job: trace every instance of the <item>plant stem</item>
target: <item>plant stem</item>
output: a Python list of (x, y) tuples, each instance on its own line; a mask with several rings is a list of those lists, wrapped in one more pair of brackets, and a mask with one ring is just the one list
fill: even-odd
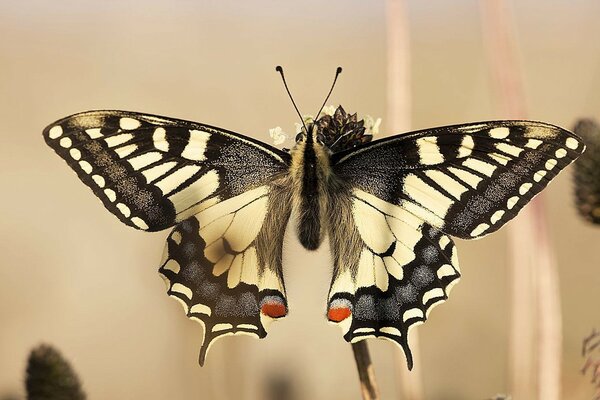
[(359, 376), (362, 396), (363, 400), (379, 400), (379, 391), (375, 379), (374, 369), (371, 360), (366, 341), (363, 340), (356, 343), (351, 344), (353, 351)]

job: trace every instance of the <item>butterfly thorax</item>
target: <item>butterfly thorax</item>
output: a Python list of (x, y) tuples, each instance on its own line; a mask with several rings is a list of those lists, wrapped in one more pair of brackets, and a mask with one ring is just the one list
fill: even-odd
[(313, 250), (318, 248), (323, 239), (327, 212), (327, 189), (331, 175), (329, 151), (325, 145), (315, 138), (316, 127), (309, 124), (309, 134), (301, 136), (296, 145), (291, 151), (292, 159), (290, 169), (293, 185), (293, 211), (296, 216), (298, 237), (301, 243), (306, 249)]

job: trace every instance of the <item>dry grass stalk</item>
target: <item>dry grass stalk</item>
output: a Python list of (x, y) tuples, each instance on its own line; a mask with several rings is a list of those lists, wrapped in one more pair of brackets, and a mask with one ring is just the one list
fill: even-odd
[[(561, 318), (557, 275), (550, 247), (545, 224), (543, 198), (539, 195), (524, 213), (512, 224), (511, 241), (513, 252), (513, 300), (512, 304), (513, 316), (511, 339), (513, 394), (518, 398), (533, 398), (535, 381), (531, 371), (537, 371), (538, 396), (542, 399), (549, 400), (559, 399), (560, 388)], [(511, 118), (523, 118), (525, 114), (525, 105), (515, 48), (514, 38), (511, 34), (511, 21), (509, 11), (504, 0), (482, 1), (491, 64), (504, 109)], [(538, 349), (533, 348), (532, 338), (537, 339)], [(533, 358), (537, 350), (537, 363)], [(536, 319), (532, 315), (538, 315), (537, 326)], [(532, 254), (533, 247), (537, 251)]]
[(363, 400), (379, 400), (379, 390), (375, 378), (374, 369), (370, 357), (366, 341), (362, 340), (351, 345), (352, 347), (359, 375), (361, 390)]
[[(509, 226), (509, 240), (511, 251), (511, 272), (512, 286), (511, 303), (512, 315), (510, 339), (512, 393), (515, 398), (536, 398), (547, 400), (558, 400), (560, 396), (561, 331), (560, 296), (557, 273), (544, 218), (544, 199), (540, 194)], [(491, 72), (503, 115), (512, 118), (524, 118), (526, 107), (512, 26), (512, 20), (506, 0), (481, 0), (483, 28)]]
[[(391, 134), (410, 131), (411, 119), (411, 96), (409, 24), (405, 2), (401, 0), (386, 0), (387, 49), (387, 111), (385, 120), (388, 125), (387, 129)], [(410, 339), (414, 362), (413, 371), (408, 371), (403, 354), (399, 354), (395, 359), (396, 370), (399, 375), (397, 391), (403, 400), (422, 400), (423, 394), (418, 334), (417, 330), (412, 330)]]

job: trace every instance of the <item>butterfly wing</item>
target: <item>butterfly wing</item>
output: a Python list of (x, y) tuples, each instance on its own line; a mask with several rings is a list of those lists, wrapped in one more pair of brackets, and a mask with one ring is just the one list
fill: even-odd
[(143, 230), (154, 231), (165, 229), (215, 203), (239, 195), (248, 190), (267, 183), (276, 175), (286, 170), (289, 159), (289, 154), (247, 137), (217, 128), (193, 122), (145, 114), (122, 111), (91, 111), (73, 115), (55, 122), (44, 130), (44, 136), (48, 145), (69, 164), (79, 177), (102, 201), (105, 207), (127, 225)]
[(478, 238), (495, 231), (515, 216), (522, 207), (538, 193), (565, 167), (577, 158), (584, 150), (584, 145), (577, 136), (561, 128), (540, 122), (520, 121), (497, 121), (437, 128), (398, 136), (374, 142), (355, 151), (333, 155), (334, 170), (339, 177), (351, 185), (385, 201), (403, 208), (450, 235), (466, 239)]
[(203, 364), (210, 346), (215, 339), (231, 334), (246, 334), (261, 338), (265, 337), (269, 323), (288, 314), (282, 271), (282, 249), (285, 230), (290, 214), (289, 186), (280, 182), (261, 186), (208, 208), (178, 224), (168, 238), (162, 265), (159, 270), (167, 285), (168, 294), (181, 302), (187, 315), (204, 326), (205, 332), (200, 354), (200, 363)]
[[(407, 339), (408, 329), (416, 323), (425, 321), (432, 306), (446, 300), (450, 289), (460, 276), (455, 248), (449, 235), (470, 239), (481, 237), (498, 229), (508, 221), (561, 170), (583, 152), (584, 146), (580, 139), (568, 131), (545, 123), (522, 121), (498, 121), (438, 128), (393, 137), (368, 144), (355, 150), (337, 153), (332, 156), (333, 171), (347, 188), (346, 198), (331, 225), (342, 229), (330, 229), (331, 247), (334, 253), (334, 275), (329, 297), (328, 318), (342, 327), (347, 341), (361, 340), (367, 337), (380, 337), (393, 340), (404, 349), (410, 368), (412, 361)], [(345, 241), (343, 231), (350, 232)]]
[(105, 207), (125, 223), (139, 229), (154, 231), (176, 225), (169, 236), (159, 271), (167, 284), (168, 294), (180, 301), (189, 317), (204, 324), (205, 332), (200, 354), (202, 365), (210, 346), (216, 338), (233, 334), (247, 334), (263, 338), (270, 321), (287, 315), (287, 303), (283, 281), (281, 259), (284, 233), (290, 214), (290, 184), (286, 173), (290, 155), (238, 134), (198, 123), (123, 111), (92, 111), (71, 116), (55, 122), (44, 130), (45, 141), (76, 171), (79, 177), (103, 202)]
[(433, 307), (446, 299), (452, 287), (460, 277), (456, 249), (451, 239), (436, 228), (401, 207), (393, 205), (361, 190), (349, 190), (343, 201), (339, 201), (332, 216), (329, 234), (333, 256), (334, 272), (328, 299), (328, 319), (342, 328), (346, 341), (353, 342), (374, 337), (391, 340), (400, 345), (406, 355), (409, 369), (413, 367), (413, 361), (408, 342), (408, 333), (411, 326), (425, 321)]

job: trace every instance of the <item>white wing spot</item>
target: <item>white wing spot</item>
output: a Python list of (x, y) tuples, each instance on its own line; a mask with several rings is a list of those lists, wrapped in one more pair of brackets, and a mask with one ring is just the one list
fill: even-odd
[(109, 147), (114, 147), (125, 143), (133, 139), (133, 135), (129, 133), (125, 133), (121, 134), (107, 137), (104, 140)]
[(208, 306), (201, 304), (196, 304), (191, 307), (190, 312), (190, 313), (195, 314), (193, 313), (204, 314), (208, 316), (211, 316), (212, 312), (212, 311)]
[(537, 139), (528, 139), (528, 141), (525, 145), (525, 147), (532, 149), (536, 149), (543, 143), (541, 140)]
[(90, 173), (92, 172), (92, 168), (91, 164), (90, 164), (86, 161), (79, 161), (79, 164), (83, 171), (89, 174)]
[(434, 170), (426, 170), (425, 175), (432, 179), (442, 187), (456, 199), (460, 201), (462, 194), (466, 192), (468, 189), (458, 181), (450, 176), (438, 170), (432, 169)]
[(556, 149), (555, 156), (558, 158), (562, 158), (566, 156), (567, 155), (567, 151), (565, 149), (561, 148), (557, 150)]
[(132, 217), (131, 220), (135, 225), (141, 229), (143, 229), (145, 230), (149, 228), (147, 224), (141, 218), (137, 217)]
[(497, 149), (503, 152), (513, 156), (518, 157), (523, 150), (523, 149), (507, 143), (497, 143), (495, 146)]
[(182, 236), (180, 232), (176, 231), (171, 235), (171, 239), (178, 245), (181, 244), (182, 238)]
[(139, 148), (136, 144), (131, 144), (126, 146), (118, 148), (115, 151), (120, 158), (124, 158), (128, 156), (134, 152)]
[(410, 319), (413, 318), (421, 318), (425, 317), (421, 309), (415, 308), (414, 308), (407, 310), (403, 315), (403, 321), (405, 322)]
[(81, 156), (81, 152), (77, 149), (75, 148), (71, 148), (69, 152), (71, 156), (74, 160), (80, 160)]
[(493, 224), (497, 223), (502, 217), (505, 213), (505, 211), (503, 210), (498, 210), (491, 216), (490, 221)]
[(88, 136), (92, 139), (96, 139), (101, 137), (103, 136), (100, 128), (90, 128), (92, 129), (88, 129), (85, 131)]
[(180, 265), (177, 261), (173, 259), (169, 259), (164, 265), (163, 268), (171, 271), (177, 274), (180, 272)]
[(574, 150), (578, 148), (579, 144), (579, 142), (574, 138), (570, 137), (568, 138), (567, 138), (565, 143), (567, 147)]
[(531, 189), (532, 185), (531, 183), (524, 183), (520, 186), (519, 190), (519, 194), (521, 195), (524, 195)]
[(132, 158), (126, 161), (136, 170), (138, 170), (147, 166), (162, 159), (163, 158), (161, 154), (157, 152), (149, 152)]
[(71, 147), (72, 143), (72, 141), (70, 138), (66, 137), (65, 137), (61, 139), (60, 139), (59, 143), (61, 147), (66, 148), (67, 148)]
[(98, 175), (92, 175), (92, 178), (96, 184), (100, 187), (104, 187), (105, 185), (105, 180), (102, 176)]
[(436, 299), (439, 298), (443, 299), (445, 296), (443, 289), (439, 288), (434, 288), (424, 293), (422, 300), (422, 304), (425, 305), (432, 299)]
[(480, 160), (472, 158), (469, 158), (463, 162), (462, 165), (469, 168), (473, 170), (484, 174), (491, 177), (496, 169), (496, 167), (490, 164)]
[(418, 148), (418, 151), (421, 163), (427, 165), (434, 165), (442, 163), (444, 160), (444, 158), (437, 143), (437, 137), (424, 137), (416, 140), (416, 144)]
[(395, 336), (401, 336), (401, 332), (397, 328), (391, 327), (387, 327), (387, 326), (379, 329), (380, 332)]
[(49, 131), (49, 136), (51, 139), (55, 139), (59, 137), (63, 134), (63, 130), (61, 126), (57, 125), (55, 126), (53, 126)]
[(192, 299), (193, 294), (192, 290), (180, 283), (176, 283), (171, 287), (171, 291), (179, 293), (185, 295), (188, 299)]
[(506, 166), (511, 159), (506, 156), (507, 155), (503, 155), (496, 153), (490, 153), (488, 156), (500, 164)]
[(443, 235), (439, 240), (439, 245), (441, 249), (445, 249), (448, 244), (450, 243), (450, 239), (447, 236)]
[(164, 175), (170, 170), (177, 165), (177, 161), (169, 161), (171, 162), (166, 162), (145, 170), (142, 173), (146, 179), (147, 182), (149, 183)]
[(363, 333), (370, 333), (375, 332), (375, 330), (374, 328), (362, 327), (364, 328), (359, 328), (354, 330), (353, 332), (356, 334)]
[[(388, 273), (398, 280), (402, 280), (403, 278), (403, 269), (401, 265), (392, 257), (385, 257), (383, 260), (386, 269)], [(403, 246), (399, 244), (397, 247), (401, 247)], [(413, 259), (414, 257), (414, 252), (413, 254)]]
[(478, 185), (483, 179), (476, 175), (464, 170), (457, 168), (453, 167), (449, 167), (448, 170), (457, 177), (461, 180), (466, 183), (471, 187), (476, 189)]
[(128, 218), (131, 214), (131, 212), (128, 206), (122, 203), (117, 203), (116, 206), (125, 217)]
[(166, 195), (172, 192), (202, 168), (196, 165), (187, 165), (168, 175), (162, 179), (156, 182), (155, 185)]
[(137, 119), (126, 117), (124, 117), (119, 120), (119, 125), (121, 129), (126, 130), (131, 130), (139, 128), (141, 124)]
[(471, 232), (471, 236), (476, 237), (474, 236), (478, 236), (484, 233), (490, 227), (488, 224), (482, 223), (481, 223)]
[(105, 189), (104, 192), (108, 199), (112, 202), (114, 202), (116, 199), (116, 193), (111, 189)]
[(164, 128), (160, 127), (156, 129), (155, 130), (153, 134), (153, 140), (155, 148), (162, 151), (167, 152), (168, 152), (169, 148), (169, 144), (167, 140), (166, 139), (166, 131)]
[(452, 266), (448, 264), (443, 264), (437, 271), (437, 277), (440, 279), (447, 276), (452, 276), (456, 275), (456, 271), (455, 270)]
[(458, 150), (458, 154), (457, 158), (463, 158), (468, 156), (471, 154), (474, 147), (474, 142), (472, 136), (468, 135), (465, 135), (462, 140), (460, 146)]
[(547, 172), (543, 170), (538, 170), (534, 175), (534, 179), (536, 182), (540, 182), (544, 177), (547, 173)]
[(497, 139), (503, 139), (508, 137), (510, 132), (508, 127), (498, 127), (490, 130), (489, 133), (490, 137)]
[(518, 202), (519, 198), (518, 196), (514, 196), (510, 198), (509, 198), (507, 202), (507, 207), (508, 209), (512, 209), (516, 204)]
[(234, 328), (232, 324), (224, 323), (220, 323), (218, 324), (217, 324), (212, 328), (212, 332), (220, 331), (230, 329)]
[(557, 164), (557, 160), (553, 159), (548, 159), (545, 164), (545, 168), (548, 170), (552, 170)]
[(181, 156), (187, 159), (197, 161), (202, 161), (206, 159), (205, 154), (208, 142), (211, 136), (209, 132), (197, 130), (190, 130), (190, 137), (188, 143), (185, 147), (181, 154)]

